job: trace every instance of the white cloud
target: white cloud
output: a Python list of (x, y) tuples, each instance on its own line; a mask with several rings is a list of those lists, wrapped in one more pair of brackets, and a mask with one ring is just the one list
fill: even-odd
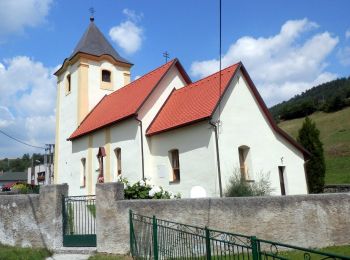
[(109, 35), (113, 41), (119, 45), (126, 53), (130, 54), (134, 53), (140, 49), (142, 44), (143, 38), (143, 28), (137, 24), (142, 18), (143, 14), (137, 15), (134, 10), (124, 9), (123, 12), (127, 17), (127, 20), (123, 22), (118, 25), (111, 28), (109, 32)]
[(48, 14), (50, 8), (53, 0), (15, 0), (17, 1), (10, 0), (8, 1), (4, 0), (0, 0), (0, 15), (1, 19), (0, 28), (0, 38), (12, 33), (18, 33), (23, 31), (25, 27), (33, 27), (37, 26), (43, 22)]
[[(46, 143), (52, 143), (54, 139), (55, 118), (54, 114), (55, 104), (56, 82), (51, 69), (45, 67), (42, 63), (25, 56), (17, 56), (0, 63), (0, 128), (7, 133), (16, 137), (21, 140), (38, 146), (42, 146)], [(19, 156), (26, 152), (38, 151), (22, 145), (0, 134), (0, 158), (6, 156)]]
[(123, 10), (123, 14), (125, 15), (131, 20), (135, 22), (140, 22), (143, 17), (143, 13), (137, 14), (134, 10), (126, 9), (128, 8), (124, 9)]
[(348, 39), (350, 38), (350, 29), (349, 29), (345, 32), (345, 36), (347, 40)]
[(340, 49), (337, 54), (337, 56), (339, 60), (342, 65), (346, 66), (350, 65), (350, 47), (345, 47), (341, 49)]
[[(317, 24), (306, 19), (300, 20), (291, 20), (286, 22), (281, 28), (280, 32), (273, 36), (265, 38), (264, 37), (256, 38), (245, 36), (239, 39), (229, 47), (227, 53), (222, 56), (223, 68), (241, 60), (246, 67), (268, 105), (271, 105), (291, 97), (317, 84), (334, 79), (337, 75), (325, 71), (327, 64), (325, 61), (326, 57), (333, 51), (338, 42), (338, 38), (333, 36), (328, 32), (314, 34), (307, 39), (303, 39), (304, 33), (319, 27)], [(195, 76), (206, 76), (218, 70), (218, 59), (211, 59), (213, 60), (197, 61), (193, 62), (191, 66), (191, 74)]]

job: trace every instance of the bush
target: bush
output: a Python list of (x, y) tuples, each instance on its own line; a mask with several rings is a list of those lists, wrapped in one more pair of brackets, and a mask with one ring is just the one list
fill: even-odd
[(18, 191), (19, 193), (26, 194), (30, 192), (30, 189), (26, 184), (22, 183), (17, 183), (19, 184), (14, 184), (16, 185), (12, 186), (12, 190), (14, 191)]
[(230, 178), (229, 183), (226, 189), (225, 196), (228, 197), (233, 197), (256, 196), (269, 196), (274, 189), (271, 188), (270, 176), (269, 172), (265, 174), (261, 172), (260, 173), (257, 180), (253, 182), (247, 182), (241, 175), (240, 171), (237, 169), (233, 171), (233, 175)]
[(181, 194), (174, 194), (171, 192), (165, 191), (162, 187), (151, 185), (147, 183), (147, 180), (141, 180), (131, 185), (127, 179), (125, 178), (119, 177), (118, 182), (124, 183), (124, 197), (127, 199), (177, 199), (181, 198)]
[(35, 193), (39, 193), (40, 186), (38, 185), (34, 185), (23, 183), (18, 183), (14, 185), (13, 185), (11, 189), (13, 191), (17, 191), (22, 194)]

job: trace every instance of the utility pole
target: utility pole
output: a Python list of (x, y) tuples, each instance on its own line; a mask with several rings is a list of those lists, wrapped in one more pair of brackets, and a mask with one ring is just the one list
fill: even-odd
[(54, 144), (46, 144), (45, 153), (45, 173), (47, 180), (46, 179), (46, 184), (52, 184), (53, 182), (52, 166), (53, 162), (53, 158)]

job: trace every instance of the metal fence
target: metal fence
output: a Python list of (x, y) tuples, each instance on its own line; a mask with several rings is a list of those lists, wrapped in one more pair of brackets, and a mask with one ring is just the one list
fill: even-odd
[(96, 224), (95, 220), (96, 216), (95, 196), (70, 196), (66, 197), (62, 196), (63, 234), (63, 242), (64, 246), (96, 246)]
[(171, 259), (208, 259), (261, 260), (279, 259), (284, 260), (290, 259), (317, 260), (329, 259), (340, 260), (350, 260), (350, 257), (336, 255), (305, 248), (298, 247), (266, 240), (259, 239), (253, 236), (249, 236), (231, 233), (205, 228), (182, 224), (174, 222), (157, 219), (155, 216), (149, 217), (136, 214), (130, 211), (129, 215), (130, 221), (130, 248), (133, 259), (152, 259), (156, 260)]

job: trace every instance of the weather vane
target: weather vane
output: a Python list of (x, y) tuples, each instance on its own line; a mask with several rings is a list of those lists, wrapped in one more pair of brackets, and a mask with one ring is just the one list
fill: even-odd
[(90, 6), (89, 11), (91, 15), (90, 16), (90, 21), (94, 21), (94, 16), (95, 10), (92, 6), (91, 8)]
[(166, 50), (163, 54), (163, 57), (165, 57), (166, 64), (169, 58), (170, 57), (168, 52)]

